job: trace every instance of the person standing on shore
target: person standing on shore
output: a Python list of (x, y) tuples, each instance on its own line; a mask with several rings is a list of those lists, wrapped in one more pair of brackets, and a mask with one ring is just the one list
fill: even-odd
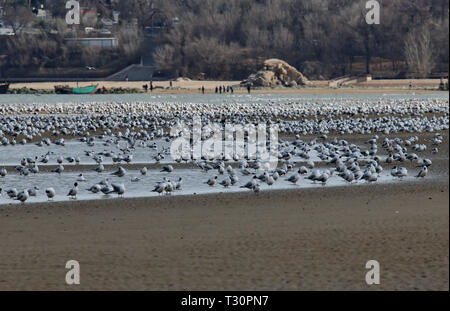
[(203, 85), (201, 89), (203, 95), (204, 93), (205, 95), (205, 89)]
[(219, 86), (219, 94), (222, 94), (222, 86)]
[(171, 79), (169, 83), (171, 89), (173, 86), (172, 81)]
[(150, 92), (152, 92), (154, 88), (153, 86), (153, 82), (151, 80), (150, 83)]
[(218, 87), (216, 86), (215, 91), (216, 95), (218, 92)]
[(247, 86), (248, 95), (249, 94), (251, 93), (251, 88), (249, 83)]

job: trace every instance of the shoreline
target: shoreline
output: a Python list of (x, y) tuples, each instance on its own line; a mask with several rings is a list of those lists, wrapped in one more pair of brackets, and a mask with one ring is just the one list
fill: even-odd
[[(440, 79), (405, 79), (403, 80), (377, 80), (345, 86), (338, 88), (332, 88), (328, 87), (328, 81), (311, 81), (310, 85), (303, 87), (290, 88), (274, 87), (261, 87), (253, 88), (251, 92), (257, 94), (331, 94), (360, 93), (360, 94), (375, 93), (416, 93), (423, 94), (449, 92), (438, 90)], [(136, 94), (201, 94), (201, 87), (204, 86), (206, 94), (214, 94), (214, 90), (216, 86), (233, 86), (234, 90), (234, 94), (248, 94), (247, 90), (243, 87), (239, 87), (240, 81), (206, 81), (190, 80), (186, 81), (172, 81), (173, 88), (170, 88), (170, 81), (153, 81), (154, 88), (153, 92), (144, 92), (142, 86), (150, 81), (98, 81), (82, 82), (78, 83), (79, 87), (94, 84), (98, 84), (99, 88), (106, 87), (106, 89), (120, 89), (130, 91), (137, 90)], [(77, 82), (32, 82), (28, 83), (12, 83), (9, 89), (16, 90), (25, 88), (39, 92), (54, 92), (54, 85), (67, 85), (71, 87), (77, 87)], [(410, 81), (414, 87), (409, 88)]]
[[(65, 202), (50, 206), (44, 203), (33, 207), (0, 207), (0, 225), (2, 229), (0, 262), (2, 267), (0, 278), (0, 289), (19, 290), (299, 290), (449, 290), (448, 272), (449, 236), (448, 182), (427, 183), (418, 188), (415, 184), (375, 185), (369, 187), (346, 187), (319, 189), (272, 191), (268, 192), (208, 195), (202, 196), (127, 199), (110, 202)], [(81, 267), (81, 285), (73, 287), (64, 284), (65, 262), (71, 259), (79, 260)], [(381, 285), (369, 286), (365, 283), (365, 262), (373, 259), (379, 260), (381, 267)]]

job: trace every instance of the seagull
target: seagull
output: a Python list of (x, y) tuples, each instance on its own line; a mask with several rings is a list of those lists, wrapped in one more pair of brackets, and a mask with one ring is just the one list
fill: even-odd
[(26, 190), (19, 192), (16, 198), (14, 199), (17, 200), (18, 200), (22, 202), (23, 203), (29, 198), (29, 194), (27, 190)]
[(38, 187), (35, 187), (27, 189), (27, 191), (30, 197), (31, 196), (36, 197), (37, 195), (37, 190), (39, 190), (39, 188)]
[(161, 172), (173, 172), (173, 166), (171, 165), (165, 165), (164, 167), (163, 165)]
[(123, 184), (111, 184), (111, 185), (113, 189), (112, 193), (117, 193), (119, 197), (123, 197), (123, 196), (125, 192), (125, 185)]
[(76, 198), (78, 191), (78, 183), (74, 183), (74, 187), (71, 189), (70, 190), (68, 194), (66, 195), (68, 196), (72, 199), (76, 199)]
[(219, 176), (215, 176), (215, 177), (208, 179), (209, 180), (205, 183), (208, 184), (210, 186), (214, 186), (218, 177)]
[(17, 198), (18, 192), (16, 188), (13, 188), (7, 191), (7, 195), (12, 199), (14, 199), (16, 196)]
[(253, 179), (248, 182), (244, 185), (239, 188), (242, 188), (253, 189), (257, 183), (257, 176), (254, 176)]
[(98, 173), (102, 173), (105, 169), (103, 165), (104, 164), (99, 164), (95, 169), (96, 172)]
[(100, 192), (102, 188), (101, 185), (97, 184), (96, 184), (92, 186), (88, 189), (86, 190), (89, 191), (95, 194)]
[(226, 188), (230, 186), (231, 184), (231, 179), (228, 177), (225, 178), (225, 179), (220, 182), (220, 185), (224, 186)]
[(45, 191), (46, 194), (49, 200), (52, 200), (54, 198), (55, 194), (55, 189), (53, 188), (47, 188)]
[(181, 176), (177, 182), (175, 182), (175, 190), (181, 190), (182, 181), (182, 177)]
[(424, 165), (417, 175), (415, 176), (418, 178), (424, 178), (427, 174), (428, 170), (427, 166)]
[(84, 174), (79, 174), (78, 178), (77, 179), (78, 182), (85, 182), (88, 180), (82, 175)]
[(297, 173), (295, 173), (295, 174), (291, 176), (287, 179), (285, 180), (290, 182), (292, 183), (295, 184), (300, 180), (300, 175)]
[(166, 182), (160, 182), (162, 183), (158, 183), (152, 191), (153, 192), (157, 192), (159, 194), (163, 193), (166, 188)]
[(120, 166), (117, 171), (111, 174), (112, 175), (119, 176), (117, 177), (122, 177), (126, 174), (126, 170), (122, 167)]
[(148, 168), (144, 167), (140, 169), (140, 171), (141, 175), (146, 175), (148, 170), (146, 169)]
[(54, 172), (60, 174), (64, 171), (64, 169), (63, 165), (60, 164), (59, 166), (52, 170), (52, 172)]

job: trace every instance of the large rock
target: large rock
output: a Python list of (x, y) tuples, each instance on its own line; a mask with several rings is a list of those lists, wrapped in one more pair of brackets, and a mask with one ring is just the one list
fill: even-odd
[(260, 87), (269, 87), (279, 85), (290, 87), (293, 87), (299, 85), (305, 85), (308, 83), (308, 79), (294, 67), (283, 61), (278, 59), (269, 59), (264, 62), (263, 69), (254, 74), (250, 75), (248, 79), (243, 81), (241, 84), (244, 85), (248, 85)]

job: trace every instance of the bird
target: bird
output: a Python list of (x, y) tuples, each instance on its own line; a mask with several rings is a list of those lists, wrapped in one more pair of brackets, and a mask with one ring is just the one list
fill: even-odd
[(68, 194), (66, 195), (68, 196), (72, 199), (76, 199), (76, 198), (78, 191), (78, 183), (76, 183), (78, 182), (74, 183), (74, 187), (70, 189)]
[(161, 172), (173, 172), (173, 166), (171, 165), (165, 165), (164, 167), (163, 165)]
[(288, 181), (294, 184), (298, 184), (297, 183), (300, 179), (300, 175), (298, 173), (294, 173), (296, 174), (292, 175), (287, 179), (285, 180)]
[(47, 196), (49, 201), (52, 200), (53, 200), (54, 196), (55, 198), (56, 193), (54, 188), (50, 187), (51, 188), (47, 188), (45, 191), (45, 192)]
[(117, 193), (119, 197), (123, 197), (123, 196), (125, 192), (125, 185), (123, 184), (114, 184), (115, 183), (111, 184), (111, 185), (113, 189), (112, 193)]
[(16, 198), (14, 199), (17, 200), (18, 200), (22, 202), (23, 203), (28, 199), (30, 195), (29, 194), (27, 190), (24, 190), (17, 194)]
[(78, 176), (77, 181), (80, 182), (86, 182), (87, 180), (83, 175), (81, 172)]
[(60, 164), (60, 165), (51, 171), (59, 174), (61, 174), (64, 170), (64, 166)]
[(92, 185), (89, 189), (86, 190), (94, 194), (99, 193), (101, 191), (102, 187), (102, 186), (98, 184), (96, 184)]
[(148, 170), (146, 169), (148, 168), (144, 167), (140, 169), (140, 171), (141, 175), (146, 175)]
[(416, 176), (418, 178), (423, 178), (427, 175), (428, 171), (428, 170), (427, 166), (424, 165), (421, 170), (420, 170)]
[(6, 192), (9, 197), (9, 198), (13, 199), (17, 197), (18, 194), (18, 190), (16, 188), (12, 188), (10, 189)]
[(239, 187), (242, 188), (253, 189), (257, 183), (257, 176), (254, 176), (253, 179), (246, 183), (245, 185)]
[(118, 177), (122, 177), (125, 176), (126, 172), (126, 171), (123, 167), (119, 166), (118, 170), (115, 172), (110, 174), (113, 175), (114, 175)]
[(208, 179), (208, 181), (204, 182), (210, 186), (214, 186), (218, 177), (219, 176), (215, 176), (212, 178)]

